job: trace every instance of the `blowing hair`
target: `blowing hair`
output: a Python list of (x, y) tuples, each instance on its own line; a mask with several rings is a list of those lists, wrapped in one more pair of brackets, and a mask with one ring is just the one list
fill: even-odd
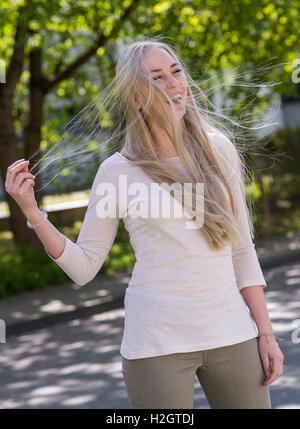
[[(212, 250), (219, 250), (230, 243), (242, 247), (244, 242), (239, 210), (239, 198), (242, 198), (246, 212), (251, 237), (254, 238), (254, 227), (252, 207), (248, 207), (245, 191), (245, 182), (251, 180), (242, 152), (235, 140), (235, 133), (223, 124), (224, 120), (237, 127), (248, 131), (253, 129), (242, 125), (223, 114), (215, 111), (205, 92), (192, 78), (183, 62), (170, 44), (151, 38), (144, 40), (137, 40), (124, 48), (118, 59), (115, 76), (110, 84), (90, 103), (73, 118), (62, 131), (63, 137), (47, 151), (33, 168), (39, 175), (43, 172), (53, 177), (52, 167), (60, 160), (69, 161), (68, 166), (75, 166), (83, 163), (87, 166), (89, 160), (98, 152), (100, 161), (117, 150), (133, 165), (141, 167), (152, 180), (158, 183), (179, 184), (178, 190), (183, 189), (184, 183), (192, 181), (184, 173), (159, 155), (149, 124), (149, 117), (168, 135), (180, 159), (191, 176), (193, 184), (192, 191), (185, 201), (185, 209), (192, 214), (193, 221), (197, 216), (203, 219), (203, 224), (199, 230), (205, 237)], [(186, 113), (179, 120), (172, 100), (150, 75), (141, 71), (140, 64), (144, 62), (144, 50), (150, 47), (162, 48), (172, 56), (184, 73), (187, 81)], [(196, 193), (195, 183), (203, 183), (204, 195)], [(181, 192), (175, 192), (173, 196), (183, 204)], [(139, 109), (136, 103), (138, 97), (144, 107)], [(202, 197), (205, 204), (199, 203)], [(252, 151), (249, 144), (247, 152)], [(185, 195), (188, 190), (184, 188)]]

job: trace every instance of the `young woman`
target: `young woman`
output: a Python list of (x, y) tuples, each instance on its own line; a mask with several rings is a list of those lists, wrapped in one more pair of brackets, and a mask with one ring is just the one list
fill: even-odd
[[(121, 152), (116, 152), (102, 162), (94, 180), (87, 210), (76, 244), (60, 233), (38, 208), (33, 191), (34, 176), (28, 172), (28, 161), (22, 159), (9, 166), (5, 185), (6, 190), (16, 201), (41, 240), (48, 255), (80, 286), (93, 279), (101, 267), (114, 241), (120, 219), (123, 220), (136, 255), (136, 262), (125, 296), (125, 327), (121, 346), (122, 368), (131, 408), (193, 408), (195, 373), (203, 388), (211, 408), (271, 408), (268, 386), (282, 375), (284, 357), (275, 339), (265, 303), (263, 289), (266, 285), (252, 240), (251, 221), (245, 197), (242, 159), (236, 147), (224, 133), (215, 128), (199, 107), (188, 82), (190, 78), (182, 62), (171, 47), (165, 43), (148, 40), (133, 43), (124, 50), (118, 61), (116, 79), (118, 92), (126, 123), (126, 138)], [(186, 202), (187, 213), (193, 217), (169, 215), (163, 217), (159, 195), (153, 191), (153, 183), (204, 184), (204, 195), (199, 195), (193, 187)], [(173, 208), (181, 201), (176, 193), (169, 201)]]

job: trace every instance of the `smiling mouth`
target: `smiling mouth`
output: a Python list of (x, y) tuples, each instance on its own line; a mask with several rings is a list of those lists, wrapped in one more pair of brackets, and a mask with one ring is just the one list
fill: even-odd
[[(172, 101), (174, 103), (180, 105), (183, 99), (182, 95), (180, 95), (178, 96), (173, 98)], [(167, 102), (169, 104), (170, 104), (168, 100)]]

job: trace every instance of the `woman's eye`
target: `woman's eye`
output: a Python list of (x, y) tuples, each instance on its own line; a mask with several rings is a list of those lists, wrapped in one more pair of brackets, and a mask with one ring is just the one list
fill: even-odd
[[(177, 73), (182, 71), (182, 69), (177, 69), (179, 70), (175, 70), (174, 73)], [(155, 80), (156, 80), (162, 77), (163, 76), (158, 76), (156, 77), (152, 78)]]

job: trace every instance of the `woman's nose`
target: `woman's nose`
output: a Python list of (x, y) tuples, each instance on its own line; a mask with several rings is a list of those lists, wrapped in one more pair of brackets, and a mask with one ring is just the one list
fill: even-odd
[(177, 79), (172, 75), (170, 75), (169, 77), (168, 75), (167, 81), (167, 85), (170, 86), (177, 85), (178, 83)]

